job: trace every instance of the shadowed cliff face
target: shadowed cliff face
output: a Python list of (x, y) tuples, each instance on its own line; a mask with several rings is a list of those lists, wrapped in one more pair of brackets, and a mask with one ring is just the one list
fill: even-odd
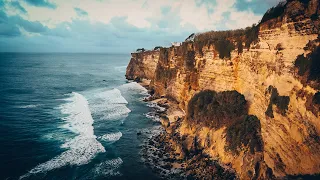
[[(144, 74), (140, 76), (138, 71), (148, 71), (155, 65), (153, 78), (150, 74), (151, 86), (155, 92), (155, 96), (166, 96), (178, 102), (181, 109), (187, 112), (181, 126), (176, 128), (176, 132), (182, 137), (186, 137), (184, 145), (191, 150), (195, 137), (203, 149), (202, 151), (223, 163), (230, 164), (242, 178), (270, 177), (270, 173), (277, 177), (283, 177), (288, 175), (311, 174), (320, 173), (320, 139), (319, 70), (319, 13), (319, 0), (291, 0), (280, 7), (280, 13), (272, 11), (258, 27), (258, 31), (252, 30), (253, 35), (257, 33), (257, 39), (248, 40), (245, 35), (239, 35), (224, 36), (235, 46), (230, 51), (230, 58), (228, 52), (221, 56), (221, 51), (213, 39), (204, 42), (206, 36), (201, 36), (201, 41), (185, 42), (179, 47), (162, 48), (158, 54), (157, 58), (151, 58), (136, 69), (135, 65), (141, 62), (133, 56), (127, 70), (127, 77), (137, 76), (135, 77), (147, 78)], [(257, 140), (252, 144), (264, 144), (260, 147), (252, 145), (249, 139), (257, 139), (261, 138), (261, 142)], [(249, 42), (250, 48), (244, 48), (238, 44), (240, 42)], [(235, 144), (230, 144), (230, 139), (236, 139)], [(251, 129), (250, 133), (241, 129)], [(204, 90), (203, 97), (198, 95)], [(237, 153), (233, 152), (229, 149), (236, 149)], [(211, 33), (210, 37), (217, 38)], [(245, 137), (243, 142), (238, 140)], [(225, 110), (218, 111), (219, 107)]]

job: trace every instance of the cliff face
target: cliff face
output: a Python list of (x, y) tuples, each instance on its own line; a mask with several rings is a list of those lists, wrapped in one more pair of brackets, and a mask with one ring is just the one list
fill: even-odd
[[(179, 126), (172, 129), (173, 134), (178, 134), (181, 146), (177, 145), (177, 152), (190, 151), (196, 147), (200, 149), (205, 153), (225, 164), (229, 164), (238, 174), (240, 178), (259, 178), (283, 177), (287, 175), (310, 174), (320, 173), (320, 108), (319, 101), (320, 91), (319, 40), (319, 0), (304, 1), (291, 1), (287, 3), (281, 16), (270, 19), (260, 24), (257, 42), (250, 45), (250, 49), (245, 49), (240, 54), (237, 48), (231, 52), (231, 58), (220, 59), (217, 47), (213, 44), (207, 44), (200, 46), (195, 42), (185, 42), (179, 47), (162, 48), (159, 52), (134, 54), (127, 69), (127, 78), (133, 79), (137, 77), (151, 79), (150, 88), (154, 89), (156, 96), (165, 96), (178, 102), (179, 106), (186, 114)], [(232, 109), (232, 105), (237, 103), (236, 107), (245, 109), (237, 117), (227, 116), (226, 114), (238, 112), (237, 108)], [(233, 91), (244, 96), (245, 102), (237, 104), (242, 99), (233, 93), (226, 95), (220, 94)], [(202, 109), (209, 110), (220, 109), (209, 115)], [(205, 90), (210, 90), (211, 94), (199, 94)], [(237, 138), (241, 142), (237, 144), (232, 144)], [(299, 60), (299, 56), (304, 59), (302, 65)], [(235, 103), (229, 99), (236, 98)], [(257, 144), (252, 146), (250, 140)], [(245, 137), (250, 137), (246, 142)], [(195, 113), (193, 109), (199, 109)], [(173, 125), (175, 120), (171, 120)]]
[(144, 51), (146, 52), (136, 53), (131, 53), (132, 58), (131, 59), (126, 71), (126, 78), (130, 80), (137, 80), (137, 78), (142, 78), (152, 80), (150, 79), (154, 79), (154, 76), (158, 61), (159, 57), (159, 51)]

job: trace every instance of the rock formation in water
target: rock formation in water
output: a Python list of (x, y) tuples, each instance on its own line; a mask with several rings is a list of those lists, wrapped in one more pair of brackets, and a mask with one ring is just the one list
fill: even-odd
[(154, 97), (165, 97), (176, 102), (185, 114), (177, 127), (174, 125), (179, 118), (169, 118), (171, 127), (170, 132), (176, 145), (175, 151), (183, 157), (189, 154), (203, 153), (235, 170), (240, 179), (269, 179), (320, 173), (320, 50), (319, 21), (320, 9), (319, 0), (289, 0), (269, 10), (258, 25), (242, 30), (219, 32), (209, 32), (195, 35), (194, 40), (185, 41), (179, 47), (162, 48), (158, 51), (149, 51), (138, 53), (132, 53), (132, 58), (127, 68), (126, 77), (134, 80), (147, 79), (151, 80), (150, 87), (154, 93)]

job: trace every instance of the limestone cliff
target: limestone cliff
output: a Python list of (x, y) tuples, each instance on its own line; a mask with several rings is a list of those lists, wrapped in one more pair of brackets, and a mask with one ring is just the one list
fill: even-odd
[(126, 77), (130, 79), (141, 78), (146, 78), (151, 80), (150, 88), (154, 90), (154, 96), (165, 96), (177, 102), (180, 108), (185, 112), (185, 116), (178, 126), (174, 126), (175, 120), (170, 118), (173, 133), (177, 143), (177, 152), (183, 153), (198, 149), (224, 164), (230, 165), (235, 170), (241, 179), (258, 179), (279, 178), (291, 175), (320, 174), (320, 92), (319, 19), (319, 0), (291, 0), (278, 6), (277, 14), (273, 16), (265, 16), (257, 27), (257, 39), (249, 43), (245, 49), (242, 43), (249, 39), (244, 36), (232, 36), (225, 37), (235, 48), (231, 48), (230, 54), (223, 55), (219, 44), (216, 39), (204, 42), (199, 40), (185, 42), (179, 47), (162, 48), (160, 52), (134, 53), (127, 69)]
[(126, 78), (130, 80), (136, 80), (140, 78), (148, 79), (150, 80), (154, 78), (154, 76), (158, 61), (159, 57), (159, 51), (153, 50), (155, 51), (148, 51), (133, 53), (131, 53), (132, 59), (131, 59), (126, 71)]

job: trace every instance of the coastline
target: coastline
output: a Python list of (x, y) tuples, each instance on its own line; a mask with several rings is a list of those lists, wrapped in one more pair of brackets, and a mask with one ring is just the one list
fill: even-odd
[(155, 97), (150, 94), (150, 84), (151, 80), (141, 79), (138, 83), (147, 89), (150, 96), (143, 100), (157, 106), (162, 110), (155, 110), (154, 115), (158, 118), (162, 128), (160, 132), (153, 135), (147, 140), (142, 149), (142, 157), (145, 165), (150, 167), (155, 173), (159, 174), (161, 178), (172, 179), (211, 179), (215, 178), (224, 179), (238, 179), (234, 170), (228, 166), (221, 165), (217, 159), (213, 159), (204, 153), (200, 149), (193, 151), (184, 146), (183, 141), (184, 137), (180, 137), (179, 128), (181, 125), (185, 115), (184, 111), (180, 109), (178, 103), (171, 100), (165, 97)]

